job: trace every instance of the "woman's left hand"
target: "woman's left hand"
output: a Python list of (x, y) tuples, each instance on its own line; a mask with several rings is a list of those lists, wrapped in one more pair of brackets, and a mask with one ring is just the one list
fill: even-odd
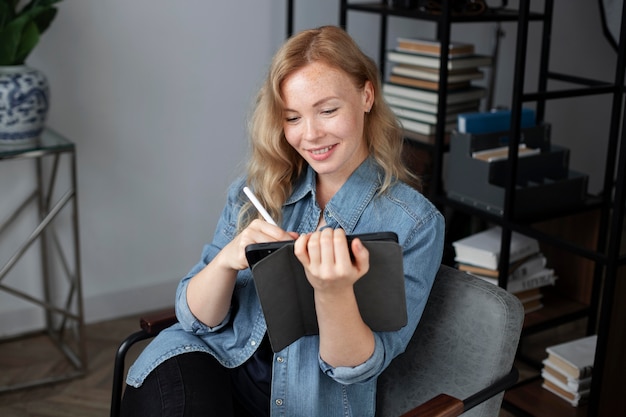
[(351, 258), (345, 231), (341, 229), (326, 228), (321, 231), (302, 235), (295, 242), (294, 251), (297, 258), (303, 264), (308, 280), (316, 291), (327, 292), (340, 292), (352, 287), (357, 280), (367, 273), (369, 269), (369, 252), (358, 238), (352, 240), (350, 248), (353, 254), (353, 258)]
[(327, 228), (322, 231), (300, 236), (295, 243), (294, 251), (296, 256), (303, 265), (308, 280), (314, 289), (315, 304), (318, 322), (320, 342), (320, 357), (331, 366), (356, 366), (366, 361), (372, 354), (375, 348), (375, 343), (372, 331), (364, 322), (360, 314), (353, 286), (369, 269), (369, 253), (359, 239), (353, 239), (350, 246), (353, 254), (351, 259), (345, 232), (340, 229)]

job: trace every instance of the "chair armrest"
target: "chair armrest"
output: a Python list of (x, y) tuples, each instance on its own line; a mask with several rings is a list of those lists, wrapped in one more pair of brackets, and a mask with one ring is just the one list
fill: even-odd
[(461, 400), (446, 394), (440, 394), (423, 404), (402, 415), (401, 417), (454, 417), (458, 416), (464, 412), (464, 406)]
[(506, 390), (516, 384), (519, 378), (519, 371), (514, 365), (509, 372), (509, 373), (497, 380), (487, 387), (467, 398), (463, 400), (464, 406), (464, 410), (467, 411), (481, 403)]
[(165, 310), (154, 313), (140, 318), (140, 326), (147, 334), (151, 335), (155, 335), (166, 328), (176, 323), (177, 319), (174, 308), (170, 308)]
[(461, 400), (446, 394), (440, 394), (419, 406), (409, 411), (400, 417), (456, 417), (509, 388), (517, 382), (519, 375), (517, 368), (513, 366), (510, 372), (487, 387), (471, 396), (463, 400)]

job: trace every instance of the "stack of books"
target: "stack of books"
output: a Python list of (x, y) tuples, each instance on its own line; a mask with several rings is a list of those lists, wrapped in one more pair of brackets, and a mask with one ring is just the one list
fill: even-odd
[[(407, 137), (429, 143), (434, 141), (436, 130), (439, 91), (440, 85), (440, 58), (441, 44), (434, 40), (399, 37), (397, 41), (397, 47), (387, 53), (387, 60), (390, 64), (390, 73), (383, 87), (383, 95), (402, 123)], [(454, 42), (449, 45), (447, 91), (445, 121), (445, 132), (449, 133), (456, 128), (458, 114), (478, 111), (481, 99), (486, 96), (486, 88), (473, 85), (471, 81), (483, 79), (484, 75), (480, 68), (493, 65), (491, 56), (475, 54), (473, 44)]]
[(542, 387), (568, 402), (574, 407), (585, 403), (589, 396), (596, 345), (597, 336), (593, 335), (546, 348), (548, 356), (543, 362), (542, 376), (543, 380)]
[[(542, 301), (543, 297), (542, 288), (554, 284), (557, 278), (553, 269), (547, 267), (547, 260), (540, 250), (538, 240), (513, 232), (511, 238), (509, 253), (509, 272), (506, 289), (520, 298), (523, 304), (526, 314), (544, 307)], [(457, 268), (494, 284), (498, 285), (500, 250), (501, 246), (501, 227), (495, 226), (453, 242), (453, 246), (455, 250), (455, 260)]]

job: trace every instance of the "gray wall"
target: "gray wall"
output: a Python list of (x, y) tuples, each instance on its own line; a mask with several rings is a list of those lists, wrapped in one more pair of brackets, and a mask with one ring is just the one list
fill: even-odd
[[(245, 123), (250, 106), (270, 59), (285, 35), (285, 2), (274, 0), (249, 0), (230, 2), (139, 0), (67, 0), (60, 4), (60, 14), (27, 63), (44, 71), (52, 87), (52, 105), (48, 124), (77, 143), (83, 287), (87, 322), (91, 322), (170, 305), (178, 279), (198, 260), (202, 245), (210, 239), (224, 201), (226, 186), (241, 170), (247, 151)], [(615, 55), (603, 37), (596, 1), (557, 2), (552, 53), (555, 70), (571, 71), (584, 76), (611, 79)], [(597, 189), (601, 178), (608, 106), (595, 98), (564, 101), (548, 109), (547, 119), (553, 123), (554, 141), (572, 147), (572, 166), (592, 174), (592, 186)], [(1, 210), (3, 214), (31, 189), (32, 166), (13, 162), (0, 164)], [(40, 316), (28, 305), (0, 293), (0, 334), (21, 332), (40, 322)], [(338, 24), (338, 0), (307, 2), (296, 1), (296, 30), (323, 24)], [(515, 24), (506, 24), (494, 104), (509, 106)], [(377, 17), (351, 12), (347, 28), (370, 55), (377, 57)], [(23, 263), (9, 274), (6, 281), (38, 293), (36, 246)], [(480, 52), (489, 53), (493, 25), (456, 25), (452, 37), (477, 43)], [(393, 18), (389, 47), (397, 35), (434, 36), (432, 23)], [(13, 252), (19, 232), (30, 233), (34, 212), (12, 227), (10, 238), (0, 241), (0, 262)], [(529, 68), (529, 89), (534, 89), (536, 72)], [(59, 229), (67, 229), (68, 218), (59, 219)], [(532, 39), (539, 39), (535, 28)]]

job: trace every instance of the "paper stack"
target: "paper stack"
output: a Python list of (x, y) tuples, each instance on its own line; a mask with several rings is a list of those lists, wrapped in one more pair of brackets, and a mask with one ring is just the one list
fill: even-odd
[(585, 403), (589, 395), (597, 337), (593, 335), (553, 346), (547, 348), (548, 357), (543, 363), (542, 375), (543, 379), (542, 387), (575, 406)]
[(480, 100), (486, 96), (486, 87), (474, 85), (474, 81), (483, 79), (484, 74), (480, 68), (492, 66), (492, 57), (476, 54), (473, 44), (461, 42), (450, 42), (448, 50), (448, 69), (446, 87), (446, 105), (444, 114), (439, 114), (439, 92), (443, 83), (440, 77), (441, 52), (442, 46), (439, 41), (430, 39), (398, 37), (396, 48), (387, 52), (387, 60), (390, 65), (390, 70), (383, 88), (383, 96), (402, 124), (407, 138), (433, 144), (436, 135), (437, 123), (440, 117), (445, 119), (443, 124), (446, 138), (457, 127), (457, 114), (477, 112), (480, 106)]
[[(555, 284), (556, 276), (553, 269), (546, 267), (547, 260), (540, 250), (538, 240), (513, 232), (509, 252), (509, 274), (507, 282), (507, 290), (518, 296), (524, 305), (526, 314), (544, 307), (541, 301), (543, 295), (540, 288)], [(501, 233), (500, 227), (496, 226), (453, 242), (456, 257), (457, 268), (497, 285), (499, 276), (498, 265), (500, 257)]]

